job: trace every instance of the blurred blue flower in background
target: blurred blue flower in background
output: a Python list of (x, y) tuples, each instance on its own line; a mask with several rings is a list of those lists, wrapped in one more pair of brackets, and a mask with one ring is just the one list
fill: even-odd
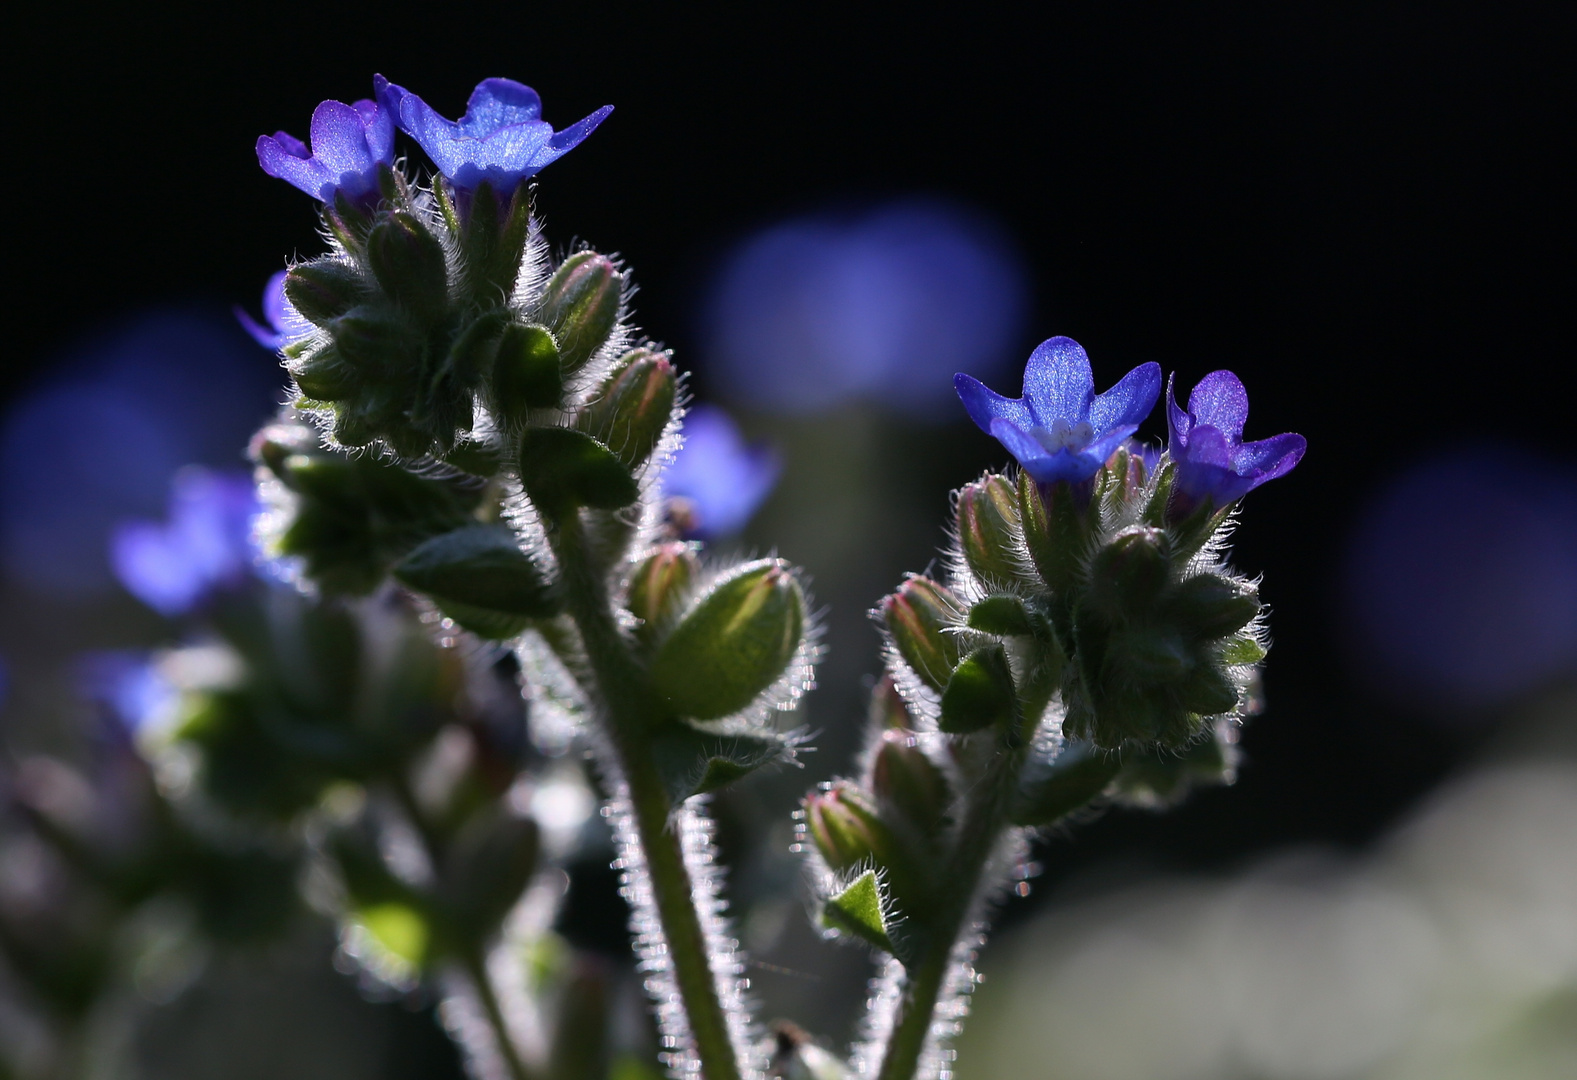
[(252, 535), (252, 522), (259, 509), (254, 482), (248, 473), (221, 474), (196, 466), (178, 472), (171, 487), (168, 521), (129, 520), (116, 525), (111, 537), (111, 563), (119, 580), (133, 595), (165, 616), (182, 614), (197, 606), (215, 590), (243, 582), (258, 558)]
[(171, 477), (187, 463), (240, 466), (248, 437), (275, 409), (280, 380), (277, 368), (222, 314), (167, 309), (144, 314), (86, 341), (51, 365), (47, 376), (12, 403), (0, 421), (0, 567), (12, 582), (62, 598), (86, 598), (112, 588), (115, 582), (107, 557), (107, 539), (113, 526), (129, 517), (155, 517), (165, 512)]
[(988, 378), (1012, 366), (1027, 302), (1026, 274), (1009, 243), (988, 219), (954, 204), (932, 199), (911, 199), (887, 204), (858, 215), (814, 214), (780, 223), (743, 242), (725, 261), (705, 310), (705, 372), (723, 395), (761, 409), (795, 413), (816, 412), (856, 399), (926, 418), (947, 418), (951, 375), (961, 369)]
[(1417, 464), (1386, 486), (1363, 512), (1350, 539), (1345, 563), (1343, 599), (1354, 660), (1375, 689), (1404, 702), (1447, 714), (1491, 708), (1557, 679), (1577, 674), (1577, 474), (1550, 461), (1500, 448), (1476, 447), (1439, 455)]
[(137, 734), (150, 723), (169, 715), (178, 703), (179, 692), (159, 671), (152, 654), (138, 650), (104, 650), (84, 654), (79, 658), (77, 668), (78, 682), (84, 697), (102, 708), (130, 734)]
[(663, 491), (668, 498), (685, 500), (682, 509), (674, 515), (685, 535), (702, 539), (724, 536), (740, 531), (774, 486), (781, 470), (781, 460), (770, 447), (748, 445), (732, 419), (718, 407), (702, 405), (692, 408), (684, 418), (684, 445), (662, 477)]

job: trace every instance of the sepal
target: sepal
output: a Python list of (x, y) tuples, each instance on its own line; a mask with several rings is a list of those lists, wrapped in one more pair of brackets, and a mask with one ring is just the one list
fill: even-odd
[(994, 726), (1009, 730), (1017, 714), (1018, 706), (1012, 674), (1005, 651), (999, 643), (976, 649), (954, 671), (942, 694), (940, 724), (942, 731), (954, 734), (965, 734)]
[(545, 327), (512, 323), (503, 332), (497, 347), (492, 376), (492, 397), (507, 424), (523, 424), (532, 409), (556, 407), (561, 403), (564, 387), (559, 351), (551, 333)]
[(649, 749), (673, 805), (677, 806), (691, 796), (715, 792), (767, 764), (782, 759), (789, 745), (781, 736), (760, 733), (720, 733), (703, 731), (683, 721), (677, 721), (660, 727), (651, 737)]
[(432, 326), (442, 321), (450, 306), (447, 262), (443, 246), (416, 217), (406, 212), (396, 211), (377, 224), (367, 236), (366, 247), (367, 260), (380, 286), (398, 304), (425, 325)]
[(591, 403), (580, 415), (579, 426), (609, 446), (630, 469), (636, 469), (651, 456), (670, 420), (677, 392), (677, 374), (668, 356), (647, 348), (639, 348), (625, 354)]
[(888, 911), (876, 873), (868, 869), (833, 896), (824, 901), (821, 918), (823, 926), (852, 934), (873, 946), (891, 955), (899, 956), (899, 952), (889, 932), (889, 927), (896, 921)]
[(1019, 553), (1023, 546), (1016, 491), (1005, 477), (992, 474), (966, 486), (959, 492), (957, 504), (957, 528), (960, 547), (968, 567), (988, 589), (1011, 589), (1025, 581), (1025, 568)]
[(884, 732), (873, 762), (871, 787), (883, 817), (902, 821), (923, 837), (935, 837), (944, 824), (951, 801), (950, 787), (944, 774), (919, 747), (912, 733), (888, 728)]

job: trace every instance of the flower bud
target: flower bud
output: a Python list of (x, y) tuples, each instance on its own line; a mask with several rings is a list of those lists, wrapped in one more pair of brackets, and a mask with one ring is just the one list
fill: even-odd
[(311, 400), (327, 402), (344, 400), (354, 395), (364, 381), (360, 373), (347, 363), (338, 349), (331, 344), (322, 347), (304, 358), (287, 364), (287, 369), (303, 395)]
[(891, 674), (884, 674), (873, 690), (868, 714), (871, 723), (879, 729), (893, 729), (906, 732), (916, 727), (906, 705), (896, 688)]
[(880, 605), (881, 617), (899, 654), (921, 680), (939, 693), (945, 688), (959, 659), (959, 646), (957, 636), (947, 630), (962, 623), (961, 605), (950, 591), (926, 577), (912, 574), (897, 592), (885, 598)]
[(408, 328), (399, 321), (365, 308), (358, 308), (334, 322), (330, 328), (336, 346), (345, 360), (365, 377), (382, 381), (392, 376), (403, 377), (416, 367), (418, 343), (414, 342)]
[(884, 815), (891, 814), (915, 828), (923, 836), (933, 836), (942, 825), (950, 799), (949, 787), (942, 772), (919, 747), (912, 733), (890, 729), (884, 732), (873, 765), (872, 788)]
[(1086, 493), (1065, 482), (1048, 485), (1037, 483), (1027, 471), (1020, 471), (1016, 496), (1020, 524), (1025, 545), (1044, 584), (1058, 594), (1070, 594), (1076, 587), (1083, 573), (1083, 565), (1091, 543), (1092, 526), (1090, 509), (1093, 504)]
[(293, 267), (286, 275), (284, 289), (290, 304), (304, 317), (315, 325), (322, 326), (343, 315), (366, 298), (368, 290), (366, 283), (353, 267), (336, 259), (321, 259)]
[(507, 422), (523, 423), (532, 408), (550, 408), (559, 405), (563, 392), (563, 379), (558, 348), (550, 332), (541, 326), (512, 324), (504, 330), (498, 343), (492, 377), (493, 400)]
[(717, 719), (744, 709), (781, 676), (797, 652), (803, 634), (804, 596), (797, 581), (783, 560), (769, 559), (745, 564), (706, 594), (665, 639), (651, 665), (653, 686), (680, 715), (699, 720)]
[(557, 340), (564, 374), (571, 374), (583, 367), (610, 337), (619, 317), (624, 280), (610, 259), (587, 249), (567, 258), (554, 273), (547, 284), (540, 311), (541, 320), (551, 329)]
[(669, 356), (643, 347), (627, 353), (601, 388), (597, 397), (580, 416), (580, 428), (596, 436), (612, 449), (627, 466), (633, 469), (645, 462), (654, 451), (671, 417), (677, 388), (677, 377)]
[(662, 545), (632, 573), (626, 600), (626, 608), (642, 622), (635, 632), (644, 640), (652, 640), (664, 625), (677, 614), (699, 572), (699, 562), (689, 545), (675, 542)]
[(811, 793), (805, 800), (807, 833), (830, 868), (840, 873), (870, 861), (881, 862), (877, 852), (892, 849), (892, 838), (863, 791), (848, 782), (839, 782), (826, 791)]
[(1190, 637), (1197, 639), (1219, 639), (1239, 631), (1254, 619), (1262, 608), (1257, 591), (1245, 582), (1234, 582), (1214, 574), (1198, 574), (1185, 579), (1166, 598), (1163, 607), (1170, 621)]
[(990, 588), (1009, 588), (1024, 577), (1019, 555), (1022, 545), (1016, 494), (1006, 478), (999, 475), (990, 475), (964, 487), (959, 494), (957, 505), (957, 526), (960, 543), (967, 564), (977, 577)]
[(1090, 568), (1090, 596), (1110, 612), (1137, 616), (1151, 609), (1168, 583), (1171, 570), (1165, 535), (1160, 529), (1137, 526), (1121, 532), (1095, 555)]
[(396, 303), (425, 323), (434, 324), (443, 318), (449, 307), (448, 270), (443, 246), (418, 219), (405, 212), (395, 212), (373, 228), (367, 239), (367, 259), (379, 284)]

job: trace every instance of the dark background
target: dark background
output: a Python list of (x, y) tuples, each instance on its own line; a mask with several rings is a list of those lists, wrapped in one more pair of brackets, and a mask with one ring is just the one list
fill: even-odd
[[(1485, 726), (1443, 727), (1371, 697), (1340, 642), (1338, 565), (1352, 517), (1379, 483), (1435, 448), (1481, 440), (1570, 460), (1572, 278), (1573, 25), (1559, 5), (1071, 5), (1020, 14), (986, 5), (889, 9), (784, 5), (741, 15), (719, 6), (564, 4), (245, 9), (227, 5), (120, 16), (35, 8), (10, 32), (7, 395), (18, 393), (69, 341), (146, 304), (250, 304), (284, 256), (318, 250), (310, 201), (257, 169), (252, 142), (280, 127), (301, 135), (318, 100), (365, 97), (378, 70), (453, 117), (480, 77), (507, 74), (540, 90), (547, 119), (562, 127), (607, 102), (618, 108), (594, 137), (543, 176), (538, 206), (560, 246), (577, 237), (624, 255), (635, 270), (640, 323), (687, 357), (697, 356), (695, 300), (717, 255), (749, 229), (829, 201), (934, 192), (985, 208), (1006, 224), (1033, 274), (1033, 313), (1021, 355), (1053, 332), (1074, 336), (1091, 352), (1101, 387), (1137, 363), (1157, 359), (1187, 383), (1220, 366), (1239, 372), (1253, 397), (1250, 437), (1294, 429), (1309, 437), (1310, 454), (1294, 475), (1253, 495), (1235, 561), (1264, 576), (1277, 644), (1266, 675), (1270, 709), (1244, 736), (1249, 763), (1239, 784), (1165, 818), (1112, 814), (1056, 853), (1050, 874), (1122, 853), (1160, 865), (1214, 866), (1290, 841), (1360, 842), (1475, 750)], [(962, 423), (924, 437), (931, 454), (890, 460), (894, 484), (924, 487), (938, 530), (893, 557), (887, 580), (924, 564), (939, 541), (946, 491), (1006, 457), (985, 435)], [(875, 670), (876, 635), (843, 650), (843, 672)]]

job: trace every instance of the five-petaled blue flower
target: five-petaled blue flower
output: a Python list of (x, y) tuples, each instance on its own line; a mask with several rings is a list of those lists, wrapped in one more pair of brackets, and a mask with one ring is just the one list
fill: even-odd
[(961, 373), (955, 376), (954, 386), (971, 418), (1001, 443), (1036, 481), (1080, 483), (1093, 477), (1119, 445), (1129, 438), (1152, 410), (1161, 390), (1161, 368), (1154, 362), (1138, 366), (1104, 394), (1095, 394), (1092, 370), (1085, 350), (1070, 338), (1059, 336), (1043, 342), (1031, 356), (1025, 369), (1022, 398), (1011, 400), (993, 392), (973, 377)]
[(271, 176), (281, 178), (325, 203), (332, 203), (337, 191), (356, 203), (377, 195), (379, 168), (393, 163), (395, 119), (390, 110), (366, 99), (347, 105), (333, 100), (321, 102), (313, 112), (310, 128), (311, 148), (283, 131), (257, 139), (256, 150), (262, 169)]
[(1207, 375), (1193, 388), (1186, 411), (1177, 406), (1173, 390), (1175, 375), (1168, 385), (1167, 404), (1170, 455), (1177, 464), (1176, 491), (1186, 510), (1206, 501), (1219, 508), (1237, 500), (1254, 488), (1291, 470), (1305, 453), (1306, 441), (1302, 435), (1289, 433), (1254, 442), (1241, 441), (1248, 412), (1248, 398), (1241, 382), (1233, 372), (1220, 370)]
[(456, 189), (471, 192), (487, 181), (506, 198), (523, 180), (532, 176), (583, 141), (613, 109), (607, 105), (556, 135), (552, 126), (541, 119), (541, 101), (534, 89), (509, 79), (490, 78), (477, 85), (459, 122), (447, 120), (416, 96), (379, 75), (374, 78), (378, 100), (395, 119), (401, 129), (411, 136)]

